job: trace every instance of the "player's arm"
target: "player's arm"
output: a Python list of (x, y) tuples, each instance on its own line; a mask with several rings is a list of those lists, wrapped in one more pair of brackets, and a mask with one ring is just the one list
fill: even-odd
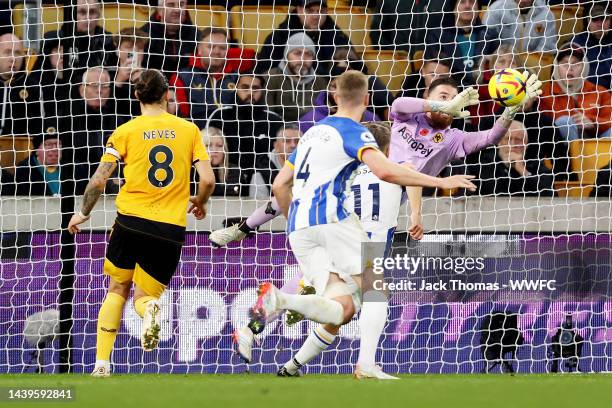
[(446, 189), (459, 188), (465, 188), (471, 191), (475, 191), (476, 187), (473, 183), (469, 181), (474, 176), (461, 175), (457, 175), (444, 178), (438, 178), (426, 175), (408, 167), (399, 165), (391, 161), (381, 152), (377, 149), (373, 148), (367, 148), (362, 151), (361, 155), (361, 159), (379, 179), (391, 183), (407, 186), (416, 186), (440, 188)]
[(289, 207), (292, 200), (292, 195), (291, 191), (293, 184), (294, 169), (293, 164), (287, 161), (274, 180), (272, 188), (273, 194), (281, 210), (287, 219), (288, 217)]
[(206, 215), (206, 205), (214, 190), (215, 184), (215, 177), (209, 160), (200, 160), (195, 163), (195, 167), (199, 177), (197, 195), (190, 198), (191, 205), (188, 212), (191, 213), (199, 220), (203, 219)]
[(90, 217), (91, 212), (98, 200), (100, 196), (103, 192), (107, 182), (117, 166), (117, 162), (107, 162), (103, 161), (99, 165), (96, 171), (88, 184), (84, 193), (80, 212), (73, 215), (68, 226), (68, 231), (72, 234), (80, 232), (79, 225), (87, 221)]
[(421, 240), (423, 236), (424, 230), (422, 223), (422, 211), (421, 213), (422, 205), (422, 187), (411, 187), (406, 188), (407, 193), (410, 207), (411, 209), (411, 225), (408, 231), (411, 237), (416, 240)]
[(433, 101), (419, 98), (403, 97), (397, 98), (393, 103), (391, 109), (391, 113), (400, 118), (412, 114), (426, 112), (438, 112), (445, 113), (454, 117), (464, 118), (470, 115), (468, 110), (463, 110), (468, 106), (478, 104), (478, 93), (474, 88), (469, 87), (457, 95), (451, 101)]
[(537, 97), (542, 93), (541, 88), (542, 84), (535, 74), (530, 74), (526, 70), (524, 75), (528, 78), (526, 82), (526, 95), (520, 104), (511, 107), (507, 107), (491, 129), (485, 131), (473, 132), (466, 132), (463, 141), (463, 150), (465, 155), (470, 154), (492, 145), (496, 145), (499, 141), (507, 132), (517, 113), (522, 110), (523, 105), (533, 98)]

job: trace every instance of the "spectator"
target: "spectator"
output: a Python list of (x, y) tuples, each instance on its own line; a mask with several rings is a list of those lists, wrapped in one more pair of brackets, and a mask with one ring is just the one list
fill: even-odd
[(381, 117), (387, 118), (388, 114), (388, 108), (392, 103), (394, 98), (393, 95), (374, 73), (369, 75), (368, 69), (363, 60), (359, 59), (351, 45), (337, 47), (334, 53), (330, 72), (329, 76), (336, 76), (349, 69), (356, 70), (368, 75), (368, 83), (371, 97), (368, 109)]
[(296, 121), (306, 112), (313, 108), (314, 101), (319, 91), (325, 89), (326, 85), (322, 77), (316, 75), (314, 68), (315, 46), (311, 39), (305, 33), (299, 33), (291, 36), (287, 41), (285, 48), (284, 58), (280, 65), (270, 70), (267, 86), (267, 103), (270, 108), (277, 113), (286, 121)]
[(169, 77), (177, 73), (179, 69), (187, 64), (187, 56), (193, 55), (197, 45), (201, 38), (201, 33), (193, 23), (187, 10), (187, 0), (158, 0), (158, 6), (156, 10), (151, 16), (150, 21), (141, 28), (144, 32), (148, 33), (149, 39), (147, 51), (147, 58), (144, 67), (159, 69)]
[(349, 38), (337, 27), (333, 19), (328, 15), (327, 2), (322, 0), (300, 0), (294, 12), (290, 12), (288, 16), (266, 39), (262, 48), (257, 57), (256, 73), (264, 73), (271, 69), (279, 66), (286, 59), (285, 47), (291, 37), (299, 33), (308, 35), (312, 42), (314, 49), (312, 54), (320, 64), (317, 68), (318, 72), (325, 73), (329, 68), (325, 61), (331, 61), (336, 47), (350, 44)]
[(275, 137), (273, 148), (268, 154), (259, 156), (256, 163), (256, 170), (251, 181), (249, 191), (249, 196), (253, 198), (262, 199), (268, 199), (271, 195), (271, 186), (276, 176), (283, 166), (286, 160), (296, 147), (302, 134), (298, 127), (295, 123), (288, 123), (279, 129)]
[(205, 127), (214, 127), (220, 129), (224, 133), (229, 153), (229, 161), (239, 164), (241, 171), (252, 174), (258, 157), (267, 155), (271, 147), (271, 143), (282, 124), (282, 118), (276, 113), (268, 109), (265, 104), (264, 81), (262, 77), (250, 74), (240, 76), (236, 88), (236, 104), (223, 106), (212, 112)]
[(175, 90), (173, 87), (169, 87), (168, 90), (168, 96), (167, 98), (168, 102), (167, 109), (169, 113), (173, 115), (177, 115), (178, 113), (178, 107), (177, 107)]
[(517, 121), (513, 121), (505, 136), (499, 141), (497, 146), (481, 151), (479, 160), (468, 165), (468, 173), (476, 176), (480, 180), (474, 180), (478, 187), (476, 191), (480, 195), (514, 195), (537, 196), (550, 196), (554, 195), (553, 184), (554, 178), (551, 172), (545, 168), (542, 162), (538, 160), (528, 160), (525, 156), (528, 141), (525, 126)]
[(498, 0), (491, 4), (486, 13), (484, 22), (488, 29), (496, 31), (491, 37), (497, 38), (502, 42), (512, 42), (515, 52), (551, 52), (556, 49), (557, 37), (557, 30), (554, 15), (544, 0)]
[(71, 78), (66, 78), (70, 83), (78, 82), (87, 67), (115, 65), (115, 47), (112, 40), (112, 34), (104, 30), (100, 24), (101, 6), (98, 0), (76, 0), (76, 15), (73, 23), (64, 23), (60, 30), (46, 33), (44, 38), (68, 38), (70, 47), (65, 51), (69, 58), (64, 63), (65, 68), (71, 68)]
[(55, 128), (50, 127), (45, 134), (34, 137), (34, 150), (32, 154), (17, 165), (15, 173), (16, 190), (17, 195), (50, 196), (59, 196), (60, 192), (60, 176), (59, 165), (61, 158), (61, 153), (62, 145), (57, 132)]
[(589, 76), (587, 79), (591, 82), (609, 89), (611, 85), (612, 69), (612, 33), (610, 32), (612, 23), (612, 16), (609, 11), (602, 5), (597, 4), (592, 6), (588, 13), (586, 7), (584, 19), (587, 31), (581, 33), (576, 36), (573, 42), (583, 47), (586, 51), (586, 56), (589, 61)]
[(449, 57), (443, 54), (434, 57), (432, 52), (426, 52), (424, 56), (424, 60), (419, 71), (415, 73), (407, 75), (402, 86), (401, 96), (408, 97), (426, 98), (429, 87), (433, 81), (439, 78), (451, 78), (451, 61)]
[(81, 83), (73, 94), (73, 103), (70, 117), (72, 121), (61, 132), (64, 136), (62, 142), (64, 146), (74, 148), (73, 159), (75, 166), (75, 176), (77, 183), (77, 195), (83, 189), (95, 170), (101, 158), (107, 139), (117, 126), (117, 118), (114, 114), (115, 110), (111, 93), (112, 85), (108, 71), (101, 67), (94, 67), (86, 70), (82, 77)]
[(431, 0), (427, 1), (409, 0), (378, 0), (376, 3), (375, 12), (372, 18), (372, 24), (370, 34), (373, 46), (386, 50), (404, 50), (412, 54), (417, 50), (423, 49), (425, 45), (426, 26), (431, 28), (440, 27), (442, 17), (446, 2), (442, 0)]
[(32, 82), (40, 84), (40, 94), (43, 106), (45, 118), (58, 118), (63, 117), (69, 114), (70, 85), (65, 76), (63, 61), (63, 48), (60, 43), (60, 39), (52, 36), (46, 36), (42, 41), (42, 51), (40, 56), (36, 60), (31, 70)]
[(121, 30), (119, 34), (113, 38), (114, 44), (117, 48), (117, 64), (111, 75), (114, 79), (114, 94), (118, 118), (118, 125), (126, 122), (136, 116), (140, 115), (140, 104), (137, 99), (134, 92), (134, 86), (140, 77), (143, 69), (143, 64), (144, 54), (147, 43), (145, 32), (138, 28), (130, 27)]
[[(304, 133), (309, 129), (317, 122), (325, 118), (330, 115), (335, 114), (337, 110), (337, 105), (335, 101), (334, 96), (336, 89), (336, 77), (332, 77), (329, 83), (327, 91), (321, 91), (315, 100), (315, 108), (302, 116), (299, 121), (299, 129)], [(380, 121), (380, 118), (372, 112), (366, 109), (363, 116), (362, 121)]]
[(245, 173), (241, 172), (236, 164), (230, 162), (224, 135), (220, 129), (212, 127), (202, 130), (203, 141), (209, 154), (212, 168), (215, 175), (215, 189), (212, 196), (246, 196), (248, 193), (248, 180)]
[(480, 8), (479, 0), (456, 0), (452, 14), (448, 12), (443, 20), (441, 28), (429, 29), (426, 39), (427, 46), (438, 50), (443, 54), (452, 58), (452, 64), (451, 71), (454, 77), (465, 87), (475, 83), (472, 71), (477, 69), (477, 62), (479, 58), (494, 51), (496, 47), (496, 41), (485, 38), (488, 29), (482, 23), (479, 16)]
[(612, 118), (611, 93), (608, 89), (594, 84), (586, 79), (589, 67), (585, 52), (581, 47), (575, 44), (569, 43), (561, 47), (554, 61), (552, 81), (545, 84), (540, 102), (540, 108), (544, 113), (552, 116), (559, 132), (565, 141), (570, 141), (585, 137), (609, 137)]
[(198, 45), (196, 52), (189, 60), (189, 67), (182, 70), (171, 78), (170, 83), (175, 87), (176, 99), (180, 116), (190, 119), (202, 129), (206, 126), (206, 121), (213, 110), (234, 101), (234, 91), (238, 77), (234, 74), (225, 74), (223, 69), (228, 46), (227, 34), (225, 30), (212, 27), (203, 30), (201, 41)]
[(12, 135), (19, 136), (40, 134), (42, 127), (42, 107), (37, 79), (29, 75), (25, 68), (25, 51), (21, 40), (13, 34), (5, 34), (0, 37), (0, 77), (2, 84), (0, 91), (0, 135)]

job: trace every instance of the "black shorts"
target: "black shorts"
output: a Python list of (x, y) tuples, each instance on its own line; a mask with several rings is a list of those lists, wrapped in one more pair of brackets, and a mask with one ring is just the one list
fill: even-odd
[(104, 272), (120, 283), (132, 281), (149, 295), (159, 297), (170, 281), (176, 270), (179, 263), (182, 247), (181, 243), (159, 238), (129, 229), (116, 222), (114, 226), (108, 244)]

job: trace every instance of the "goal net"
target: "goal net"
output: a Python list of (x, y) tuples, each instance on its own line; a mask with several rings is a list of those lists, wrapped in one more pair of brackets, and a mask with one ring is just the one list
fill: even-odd
[[(441, 264), (416, 267), (404, 277), (446, 287), (391, 291), (388, 317), (376, 359), (389, 373), (479, 373), (496, 363), (511, 362), (513, 369), (523, 373), (579, 370), (593, 372), (610, 371), (612, 308), (610, 297), (611, 266), (610, 137), (610, 10), (605, 2), (552, 5), (541, 0), (519, 0), (505, 0), (485, 4), (472, 0), (452, 2), (357, 1), (283, 2), (239, 2), (199, 5), (183, 0), (160, 0), (154, 4), (83, 0), (72, 2), (12, 1), (10, 29), (1, 37), (2, 115), (0, 146), (1, 189), (0, 208), (0, 373), (58, 372), (68, 364), (74, 372), (91, 372), (95, 359), (96, 319), (109, 282), (102, 270), (107, 240), (116, 215), (115, 198), (122, 182), (122, 171), (113, 176), (84, 230), (73, 239), (61, 231), (72, 211), (80, 209), (80, 198), (113, 130), (141, 112), (132, 87), (143, 67), (163, 70), (171, 84), (170, 109), (201, 127), (219, 181), (204, 221), (190, 219), (179, 268), (162, 298), (161, 344), (154, 352), (144, 353), (140, 345), (140, 321), (129, 298), (112, 356), (115, 373), (206, 373), (275, 372), (301, 345), (313, 326), (309, 321), (288, 326), (282, 318), (268, 325), (248, 367), (233, 352), (232, 331), (246, 324), (259, 282), (270, 280), (278, 286), (300, 273), (285, 234), (285, 220), (280, 216), (240, 242), (216, 250), (208, 239), (209, 233), (245, 218), (269, 199), (271, 181), (301, 132), (334, 111), (333, 78), (350, 67), (368, 73), (371, 98), (364, 120), (390, 120), (390, 105), (396, 97), (426, 97), (432, 80), (448, 77), (478, 90), (481, 101), (466, 120), (451, 125), (469, 132), (489, 129), (501, 111), (488, 94), (487, 84), (494, 71), (511, 68), (537, 73), (555, 102), (534, 101), (517, 116), (515, 126), (497, 145), (450, 162), (442, 173), (474, 173), (479, 189), (474, 195), (456, 191), (426, 191), (423, 206), (424, 240), (409, 239), (410, 209), (402, 206), (392, 254), (453, 263), (449, 270)], [(309, 373), (352, 373), (359, 349), (359, 328), (356, 316), (330, 348), (306, 367)], [(427, 146), (415, 138), (412, 148), (427, 154)], [(481, 260), (468, 268), (466, 259)]]

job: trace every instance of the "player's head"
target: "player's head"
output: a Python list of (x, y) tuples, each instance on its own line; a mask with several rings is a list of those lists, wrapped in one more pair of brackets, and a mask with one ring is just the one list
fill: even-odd
[(369, 104), (368, 83), (367, 76), (358, 71), (352, 70), (348, 70), (337, 77), (336, 82), (336, 91), (334, 95), (334, 99), (339, 109), (346, 110), (359, 110), (363, 113), (368, 105)]
[(199, 55), (201, 64), (211, 72), (222, 72), (226, 61), (228, 46), (227, 32), (223, 29), (215, 27), (208, 27), (203, 30), (202, 36), (202, 40), (199, 42), (197, 50)]
[(388, 157), (391, 135), (391, 126), (390, 122), (378, 121), (376, 122), (365, 122), (364, 125), (373, 135), (381, 151)]
[(163, 109), (167, 109), (168, 82), (165, 76), (159, 71), (155, 69), (148, 69), (143, 71), (138, 81), (135, 86), (135, 95), (142, 105), (162, 105)]
[[(451, 78), (438, 78), (432, 82), (428, 90), (427, 100), (436, 101), (449, 101), (457, 95), (459, 91), (457, 82)], [(427, 115), (431, 125), (436, 129), (444, 129), (450, 126), (453, 120), (453, 117), (447, 114), (436, 112), (428, 112)]]

